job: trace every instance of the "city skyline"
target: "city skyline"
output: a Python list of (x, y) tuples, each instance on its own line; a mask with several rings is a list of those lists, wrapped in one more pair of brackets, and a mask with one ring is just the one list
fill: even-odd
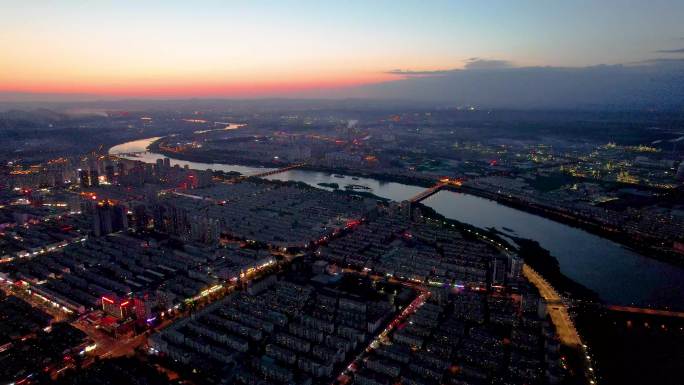
[(684, 350), (684, 15), (683, 0), (516, 0), (365, 0), (43, 1), (0, 0), (0, 313), (0, 384), (296, 385), (681, 385)]

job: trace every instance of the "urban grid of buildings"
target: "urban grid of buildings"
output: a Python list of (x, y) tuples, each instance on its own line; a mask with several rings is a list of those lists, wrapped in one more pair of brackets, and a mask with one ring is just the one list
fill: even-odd
[[(91, 153), (86, 156), (57, 158), (34, 166), (12, 165), (3, 170), (0, 203), (0, 379), (15, 384), (39, 382), (75, 368), (101, 370), (99, 360), (136, 353), (138, 365), (153, 365), (172, 378), (210, 384), (408, 384), (559, 384), (570, 374), (557, 324), (548, 311), (565, 305), (562, 298), (552, 303), (524, 273), (524, 262), (509, 245), (433, 214), (415, 201), (393, 202), (377, 198), (358, 185), (338, 186), (323, 183), (318, 186), (171, 165), (169, 157), (146, 163), (134, 157)], [(395, 116), (377, 126), (357, 127), (357, 121), (316, 134), (310, 132), (240, 135), (218, 128), (193, 130), (192, 134), (163, 138), (155, 145), (158, 151), (183, 158), (270, 166), (265, 176), (295, 163), (318, 170), (356, 173), (465, 191), (611, 233), (619, 233), (676, 261), (684, 252), (682, 209), (642, 205), (617, 211), (609, 207), (622, 193), (650, 197), (637, 186), (672, 191), (684, 176), (684, 166), (649, 146), (618, 146), (612, 143), (597, 148), (556, 151), (545, 145), (512, 146), (451, 141), (448, 149), (441, 146), (442, 133), (427, 126), (414, 146), (415, 132), (401, 130), (407, 117)], [(477, 161), (450, 159), (442, 163), (428, 159), (432, 150), (437, 155), (454, 150)], [(546, 191), (537, 183), (544, 178), (564, 180)], [(387, 124), (398, 126), (397, 134), (386, 133)], [(592, 369), (589, 355), (580, 368)], [(458, 170), (457, 175), (444, 176), (447, 170)], [(596, 380), (587, 370), (587, 382)], [(191, 124), (208, 123), (196, 118)]]

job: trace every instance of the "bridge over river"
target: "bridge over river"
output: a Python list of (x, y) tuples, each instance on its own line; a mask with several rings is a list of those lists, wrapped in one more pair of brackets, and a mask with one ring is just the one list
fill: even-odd
[(417, 203), (426, 199), (435, 194), (443, 189), (449, 188), (460, 187), (462, 184), (462, 180), (456, 179), (443, 178), (437, 183), (433, 186), (417, 194), (408, 200), (412, 203)]
[(252, 175), (249, 175), (249, 177), (256, 177), (261, 178), (288, 171), (294, 169), (302, 167), (306, 165), (306, 163), (297, 163), (299, 164), (295, 164), (284, 167), (278, 169), (266, 171)]
[[(398, 202), (408, 200), (425, 204), (446, 217), (481, 228), (496, 228), (522, 238), (533, 239), (558, 259), (560, 269), (566, 276), (596, 292), (607, 304), (624, 306), (611, 310), (645, 314), (657, 314), (651, 311), (684, 311), (684, 269), (639, 254), (611, 241), (538, 215), (496, 202), (469, 190), (463, 191), (458, 186), (458, 181), (445, 178), (434, 181), (435, 185), (428, 189), (415, 185), (383, 181), (369, 177), (358, 177), (353, 181), (351, 175), (341, 179), (333, 174), (299, 168), (265, 177), (286, 181), (303, 182), (315, 187), (323, 183), (356, 183), (369, 187), (372, 193)], [(137, 154), (127, 158), (153, 164), (165, 155), (147, 151), (149, 146), (158, 136), (115, 145), (109, 150), (110, 155)], [(171, 164), (198, 170), (209, 169), (228, 172), (239, 172), (243, 175), (257, 175), (267, 173), (273, 169), (230, 164), (201, 163), (171, 158)], [(450, 182), (449, 189), (444, 182)]]

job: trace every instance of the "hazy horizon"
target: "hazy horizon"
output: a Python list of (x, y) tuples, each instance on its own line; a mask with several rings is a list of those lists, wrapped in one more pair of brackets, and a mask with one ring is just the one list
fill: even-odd
[[(508, 2), (436, 1), (427, 6), (417, 1), (387, 2), (273, 2), (207, 2), (199, 6), (181, 2), (145, 3), (129, 2), (80, 4), (65, 2), (38, 5), (8, 1), (0, 18), (4, 27), (0, 47), (7, 56), (0, 64), (0, 102), (152, 99), (364, 98), (409, 100), (481, 105), (487, 107), (574, 108), (598, 105), (656, 107), (679, 105), (684, 87), (684, 31), (678, 16), (684, 13), (684, 2), (663, 0), (649, 3), (591, 2)], [(479, 89), (489, 89), (486, 96)]]

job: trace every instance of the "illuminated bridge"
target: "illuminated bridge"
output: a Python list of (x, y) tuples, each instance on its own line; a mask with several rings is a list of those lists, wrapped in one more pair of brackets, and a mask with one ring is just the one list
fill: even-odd
[(307, 164), (305, 163), (297, 163), (299, 164), (294, 164), (289, 166), (277, 169), (264, 172), (252, 175), (250, 176), (252, 177), (256, 177), (261, 178), (280, 173), (305, 166)]
[(441, 182), (423, 191), (408, 200), (412, 203), (417, 203), (433, 195), (439, 191), (444, 187), (446, 186), (446, 184)]
[(446, 177), (441, 179), (440, 179), (438, 183), (409, 199), (410, 203), (417, 203), (433, 195), (438, 192), (444, 188), (453, 187), (461, 187), (463, 180), (459, 178), (455, 179)]

